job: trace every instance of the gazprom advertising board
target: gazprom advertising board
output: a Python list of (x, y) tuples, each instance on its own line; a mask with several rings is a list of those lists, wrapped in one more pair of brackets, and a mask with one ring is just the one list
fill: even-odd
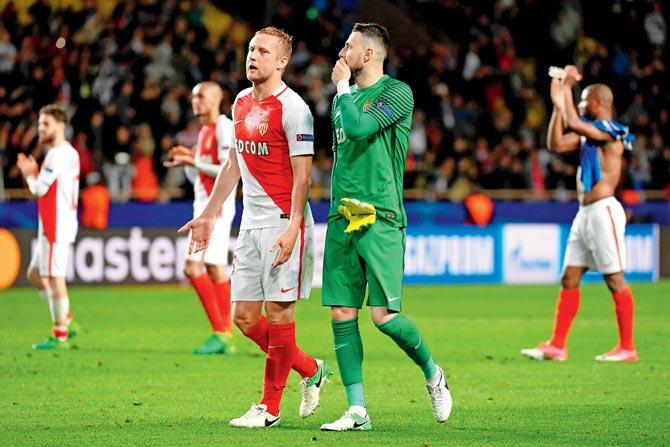
[(494, 283), (502, 281), (501, 261), (500, 226), (492, 226), (483, 228), (451, 225), (440, 226), (432, 225), (408, 226), (405, 259), (405, 284), (471, 283)]

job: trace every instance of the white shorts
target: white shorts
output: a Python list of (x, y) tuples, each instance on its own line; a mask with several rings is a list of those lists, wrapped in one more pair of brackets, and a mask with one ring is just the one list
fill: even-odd
[(283, 264), (273, 269), (272, 264), (276, 258), (278, 252), (269, 251), (278, 236), (288, 226), (288, 219), (285, 225), (281, 227), (241, 230), (238, 237), (233, 262), (231, 281), (231, 301), (258, 301), (289, 302), (308, 298), (311, 290), (314, 264), (313, 225), (307, 226), (302, 228), (297, 238), (291, 257)]
[(188, 248), (190, 244), (190, 232), (189, 235), (189, 242), (186, 246), (187, 253), (185, 257), (186, 261), (201, 262), (211, 265), (228, 265), (228, 258), (231, 228), (231, 225), (234, 217), (234, 213), (229, 214), (225, 213), (215, 219), (214, 226), (207, 249), (197, 253), (188, 254)]
[(626, 266), (626, 256), (624, 236), (626, 220), (625, 211), (619, 202), (613, 197), (609, 197), (580, 208), (572, 224), (565, 253), (564, 266), (585, 267), (596, 270), (604, 274), (610, 274), (623, 271)]
[(29, 267), (38, 269), (40, 276), (45, 277), (65, 277), (66, 275), (71, 243), (61, 242), (51, 243), (44, 237), (38, 237), (38, 239), (35, 250), (32, 255)]

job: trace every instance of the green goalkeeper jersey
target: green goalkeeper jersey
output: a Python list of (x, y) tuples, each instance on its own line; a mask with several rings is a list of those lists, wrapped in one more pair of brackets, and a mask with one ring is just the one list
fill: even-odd
[(331, 204), (329, 212), (329, 219), (341, 215), (336, 211), (341, 198), (352, 198), (375, 205), (378, 217), (397, 227), (404, 227), (407, 223), (403, 202), (403, 179), (408, 146), (414, 100), (411, 88), (405, 83), (385, 75), (374, 84), (363, 89), (358, 89), (355, 85), (351, 87), (351, 94), (338, 95), (334, 98), (331, 115), (333, 130), (333, 145), (334, 159), (331, 189)]

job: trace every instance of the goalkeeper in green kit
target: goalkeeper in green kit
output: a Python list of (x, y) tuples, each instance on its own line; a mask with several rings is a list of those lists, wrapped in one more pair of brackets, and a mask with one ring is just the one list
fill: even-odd
[(341, 418), (332, 423), (322, 425), (320, 429), (332, 431), (367, 430), (373, 428), (366, 408), (362, 379), (363, 348), (358, 325), (358, 313), (364, 304), (366, 287), (368, 291), (367, 305), (371, 307), (372, 320), (379, 330), (390, 337), (421, 369), (424, 375), (434, 415), (438, 422), (446, 422), (451, 411), (452, 401), (443, 370), (436, 365), (417, 327), (401, 314), (403, 270), (407, 220), (403, 204), (403, 179), (413, 107), (413, 96), (409, 86), (384, 74), (383, 69), (389, 38), (389, 32), (381, 25), (357, 23), (340, 54), (331, 76), (338, 92), (333, 101), (332, 114), (334, 163), (332, 178), (332, 203), (329, 211), (323, 270), (323, 306), (330, 306), (336, 357), (350, 407)]

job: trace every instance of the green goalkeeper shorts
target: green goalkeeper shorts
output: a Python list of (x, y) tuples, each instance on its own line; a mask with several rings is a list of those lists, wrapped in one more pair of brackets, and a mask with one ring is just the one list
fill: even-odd
[(345, 234), (344, 231), (348, 224), (346, 219), (338, 217), (329, 221), (326, 236), (323, 270), (322, 301), (324, 306), (340, 306), (360, 309), (363, 305), (367, 286), (368, 294), (367, 306), (383, 306), (392, 311), (401, 311), (402, 291), (406, 237), (405, 229), (391, 226), (381, 220), (363, 230)]

